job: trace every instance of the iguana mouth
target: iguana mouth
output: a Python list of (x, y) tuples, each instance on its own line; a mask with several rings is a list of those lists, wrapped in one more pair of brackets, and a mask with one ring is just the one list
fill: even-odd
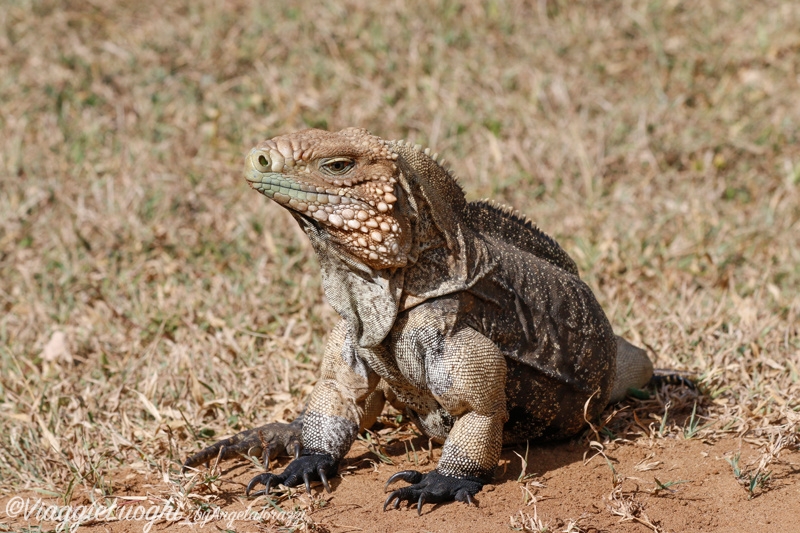
[(352, 205), (354, 209), (373, 209), (362, 201), (346, 196), (338, 194), (336, 191), (286, 178), (283, 173), (269, 173), (263, 174), (253, 169), (246, 178), (251, 187), (268, 197), (282, 204), (288, 205), (296, 210), (305, 211), (313, 206), (338, 205)]

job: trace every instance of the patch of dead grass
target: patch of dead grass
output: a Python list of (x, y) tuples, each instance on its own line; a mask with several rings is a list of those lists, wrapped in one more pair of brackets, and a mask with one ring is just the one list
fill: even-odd
[[(407, 137), (431, 145), (448, 158), (471, 198), (493, 196), (528, 214), (574, 256), (619, 333), (650, 350), (659, 367), (688, 369), (701, 375), (702, 394), (670, 387), (611, 416), (604, 439), (633, 439), (640, 445), (687, 436), (687, 421), (696, 405), (693, 439), (741, 438), (763, 447), (753, 472), (766, 472), (786, 447), (797, 447), (800, 382), (800, 65), (798, 61), (800, 9), (795, 2), (651, 2), (647, 1), (502, 3), (348, 2), (337, 4), (237, 2), (12, 2), (0, 12), (0, 405), (0, 491), (48, 490), (68, 503), (79, 489), (100, 500), (120, 490), (108, 474), (132, 463), (172, 484), (174, 494), (183, 494), (177, 463), (202, 444), (264, 420), (291, 420), (313, 385), (324, 337), (336, 318), (322, 298), (318, 268), (307, 240), (280, 208), (249, 191), (240, 178), (241, 155), (260, 139), (304, 127), (364, 126), (385, 137)], [(217, 482), (205, 481), (199, 498), (213, 492)]]

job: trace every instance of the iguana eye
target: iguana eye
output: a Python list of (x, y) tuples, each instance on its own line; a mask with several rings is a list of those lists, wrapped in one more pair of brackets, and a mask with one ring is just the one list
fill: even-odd
[(341, 175), (349, 171), (355, 166), (355, 162), (349, 158), (340, 157), (338, 158), (327, 158), (320, 161), (319, 166), (320, 169), (332, 175)]

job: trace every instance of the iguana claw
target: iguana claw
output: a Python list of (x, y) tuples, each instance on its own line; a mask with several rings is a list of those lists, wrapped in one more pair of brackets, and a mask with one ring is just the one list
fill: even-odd
[(327, 493), (331, 493), (331, 488), (328, 481), (326, 474), (323, 468), (318, 468), (318, 474), (321, 482)]
[(398, 472), (387, 480), (386, 488), (399, 478), (414, 484), (393, 491), (386, 500), (383, 507), (384, 512), (392, 501), (394, 501), (393, 508), (398, 508), (401, 500), (412, 502), (417, 501), (417, 515), (421, 515), (422, 506), (426, 502), (435, 503), (454, 500), (464, 502), (468, 504), (474, 504), (473, 496), (482, 489), (484, 482), (478, 478), (472, 476), (456, 477), (442, 474), (435, 470), (425, 474), (412, 470)]
[(305, 453), (291, 462), (281, 475), (266, 472), (255, 476), (249, 483), (246, 489), (246, 495), (250, 497), (250, 491), (259, 483), (264, 484), (266, 488), (251, 494), (255, 497), (264, 494), (268, 494), (271, 487), (281, 484), (288, 487), (293, 487), (304, 483), (309, 495), (311, 491), (311, 482), (317, 480), (321, 481), (326, 491), (331, 492), (330, 486), (328, 482), (328, 476), (336, 471), (338, 464), (330, 454)]
[(250, 496), (250, 491), (259, 483), (265, 484), (265, 489), (253, 493), (254, 497), (258, 496), (262, 494), (267, 494), (273, 481), (278, 477), (276, 474), (270, 473), (262, 473), (252, 479), (249, 483), (246, 489), (246, 496)]
[(423, 479), (423, 475), (421, 472), (413, 470), (407, 470), (393, 474), (387, 481), (384, 490), (388, 489), (389, 486), (396, 481), (401, 479), (409, 483), (419, 483)]

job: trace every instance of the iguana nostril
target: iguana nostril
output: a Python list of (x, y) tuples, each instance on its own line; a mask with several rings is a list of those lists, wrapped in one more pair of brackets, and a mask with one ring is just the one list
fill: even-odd
[(255, 164), (255, 168), (260, 172), (269, 172), (271, 165), (271, 161), (265, 153), (261, 152), (254, 155), (253, 160)]

